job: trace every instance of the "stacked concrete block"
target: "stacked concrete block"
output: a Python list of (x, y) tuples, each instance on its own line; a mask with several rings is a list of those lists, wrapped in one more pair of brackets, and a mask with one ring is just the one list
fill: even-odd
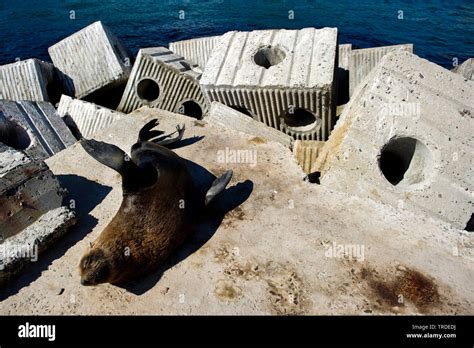
[(338, 67), (343, 68), (341, 69), (349, 70), (349, 63), (350, 57), (352, 50), (352, 44), (339, 44), (338, 47)]
[(295, 140), (293, 148), (293, 153), (295, 156), (299, 165), (300, 165), (306, 174), (314, 173), (320, 170), (316, 165), (319, 154), (325, 143), (326, 142), (320, 141), (313, 141)]
[(464, 229), (473, 212), (474, 169), (474, 139), (471, 134), (474, 127), (474, 82), (466, 81), (463, 77), (400, 49), (387, 55), (356, 89), (353, 97), (345, 109), (318, 159), (318, 165), (321, 171), (321, 183), (334, 189), (381, 202), (446, 221), (459, 229)]
[(194, 117), (199, 119), (208, 112), (208, 105), (200, 87), (199, 82), (201, 75), (199, 71), (194, 70), (197, 66), (172, 52), (164, 47), (140, 49), (130, 77), (117, 110), (125, 113), (129, 113), (142, 106), (148, 106), (153, 108), (157, 108)]
[(370, 72), (377, 64), (381, 60), (383, 56), (390, 52), (397, 50), (404, 50), (413, 53), (413, 44), (404, 44), (400, 45), (397, 45), (381, 47), (351, 50), (349, 58), (349, 94), (351, 97), (355, 89), (359, 84)]
[(464, 77), (469, 80), (474, 80), (474, 58), (470, 58), (464, 62), (460, 65), (456, 66), (452, 71), (463, 76)]
[(75, 223), (74, 213), (62, 205), (64, 191), (61, 188), (59, 183), (47, 166), (43, 161), (33, 160), (23, 153), (0, 143), (0, 284), (4, 283), (19, 272), (24, 265), (33, 260), (36, 255), (28, 255), (32, 252), (42, 252), (58, 237), (66, 232), (68, 227)]
[(133, 56), (108, 29), (100, 21), (92, 24), (59, 42), (48, 49), (49, 54), (54, 64), (61, 73), (60, 76), (68, 94), (78, 98), (82, 98), (92, 93), (105, 90), (125, 84), (129, 76), (133, 62)]
[(53, 65), (49, 63), (36, 59), (30, 59), (0, 66), (0, 100), (12, 100), (47, 101), (56, 102), (56, 98), (61, 91), (60, 84), (58, 80), (58, 75)]
[(288, 148), (292, 148), (293, 139), (289, 136), (273, 128), (267, 126), (253, 119), (247, 115), (241, 113), (225, 105), (218, 102), (212, 102), (208, 117), (205, 119), (214, 124), (218, 124), (238, 131), (272, 141), (280, 143)]
[(214, 47), (221, 36), (214, 36), (210, 37), (205, 37), (187, 40), (185, 40), (169, 43), (169, 49), (173, 52), (184, 57), (188, 60), (198, 65), (202, 68), (204, 68), (211, 54)]
[(220, 102), (250, 115), (257, 120), (282, 131), (296, 139), (315, 140), (326, 140), (334, 124), (335, 100), (335, 78), (337, 42), (337, 28), (315, 29), (311, 27), (300, 30), (264, 30), (248, 32), (228, 32), (219, 39), (206, 65), (200, 84), (209, 100)]
[(57, 113), (64, 119), (66, 123), (72, 122), (79, 132), (79, 134), (86, 138), (90, 138), (97, 132), (105, 128), (117, 120), (124, 116), (124, 114), (116, 111), (87, 102), (69, 97), (70, 96), (63, 95), (58, 106)]
[[(8, 101), (0, 101), (0, 122), (8, 123), (9, 127), (10, 138), (15, 138), (13, 142), (10, 146), (14, 146), (18, 150), (23, 150), (31, 157), (35, 159), (45, 159), (62, 150), (76, 141), (70, 130), (59, 116), (53, 106), (47, 102), (40, 102), (22, 101), (18, 102)], [(7, 142), (4, 140), (0, 139), (0, 142)]]

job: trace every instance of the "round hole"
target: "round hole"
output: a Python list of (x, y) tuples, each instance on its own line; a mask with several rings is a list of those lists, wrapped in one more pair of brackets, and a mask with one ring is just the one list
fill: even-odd
[(26, 130), (22, 127), (16, 123), (4, 117), (0, 111), (0, 142), (4, 144), (17, 150), (24, 150), (28, 148), (31, 144), (31, 140)]
[(193, 100), (189, 100), (181, 104), (181, 105), (179, 109), (180, 113), (197, 119), (201, 119), (202, 117), (202, 110), (199, 104)]
[(251, 113), (248, 109), (243, 106), (234, 105), (229, 107), (241, 113), (253, 118), (253, 117)]
[(433, 165), (433, 161), (431, 153), (427, 147), (418, 140), (410, 137), (401, 137), (391, 139), (382, 149), (379, 158), (379, 168), (386, 179), (394, 186), (409, 186), (422, 183), (426, 180), (431, 172)]
[(285, 51), (278, 46), (273, 46), (269, 45), (261, 48), (256, 52), (253, 58), (255, 63), (256, 64), (263, 67), (267, 69), (282, 62), (285, 59), (286, 55)]
[(286, 112), (283, 116), (283, 120), (285, 125), (291, 130), (299, 132), (304, 132), (309, 131), (313, 129), (317, 126), (319, 122), (319, 118), (311, 112), (305, 109), (301, 108), (297, 108), (295, 109), (291, 109)]
[(138, 82), (136, 89), (137, 94), (139, 98), (147, 102), (152, 102), (156, 100), (159, 96), (160, 92), (160, 89), (157, 83), (153, 80), (148, 78), (144, 78)]

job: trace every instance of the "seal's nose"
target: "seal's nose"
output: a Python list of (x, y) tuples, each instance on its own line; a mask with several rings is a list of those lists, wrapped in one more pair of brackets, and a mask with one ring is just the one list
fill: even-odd
[(81, 278), (81, 285), (87, 286), (88, 284), (87, 280), (86, 280), (83, 278)]

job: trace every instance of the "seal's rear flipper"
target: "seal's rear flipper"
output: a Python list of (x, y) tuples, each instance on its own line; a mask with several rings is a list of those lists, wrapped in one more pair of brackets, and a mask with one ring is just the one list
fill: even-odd
[(233, 170), (228, 170), (227, 172), (216, 179), (214, 181), (211, 186), (211, 188), (207, 191), (205, 199), (205, 205), (207, 206), (224, 190), (231, 179), (233, 174)]
[(163, 131), (155, 130), (151, 130), (160, 123), (157, 119), (152, 119), (140, 129), (138, 138), (138, 142), (144, 141), (148, 141), (153, 138), (163, 134), (164, 133)]
[[(176, 131), (174, 132), (152, 140), (151, 141), (162, 146), (170, 145), (171, 144), (181, 140), (184, 134), (185, 129), (185, 125), (181, 126), (181, 128), (178, 124), (176, 127)], [(170, 138), (174, 133), (178, 133), (176, 137)]]

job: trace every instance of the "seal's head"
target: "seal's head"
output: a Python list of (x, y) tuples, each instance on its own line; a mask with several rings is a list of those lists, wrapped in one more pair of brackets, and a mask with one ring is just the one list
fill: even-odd
[(92, 248), (88, 253), (83, 256), (80, 262), (79, 269), (80, 267), (81, 283), (83, 285), (97, 285), (103, 283), (109, 282), (111, 274), (111, 264), (103, 250), (99, 248)]

